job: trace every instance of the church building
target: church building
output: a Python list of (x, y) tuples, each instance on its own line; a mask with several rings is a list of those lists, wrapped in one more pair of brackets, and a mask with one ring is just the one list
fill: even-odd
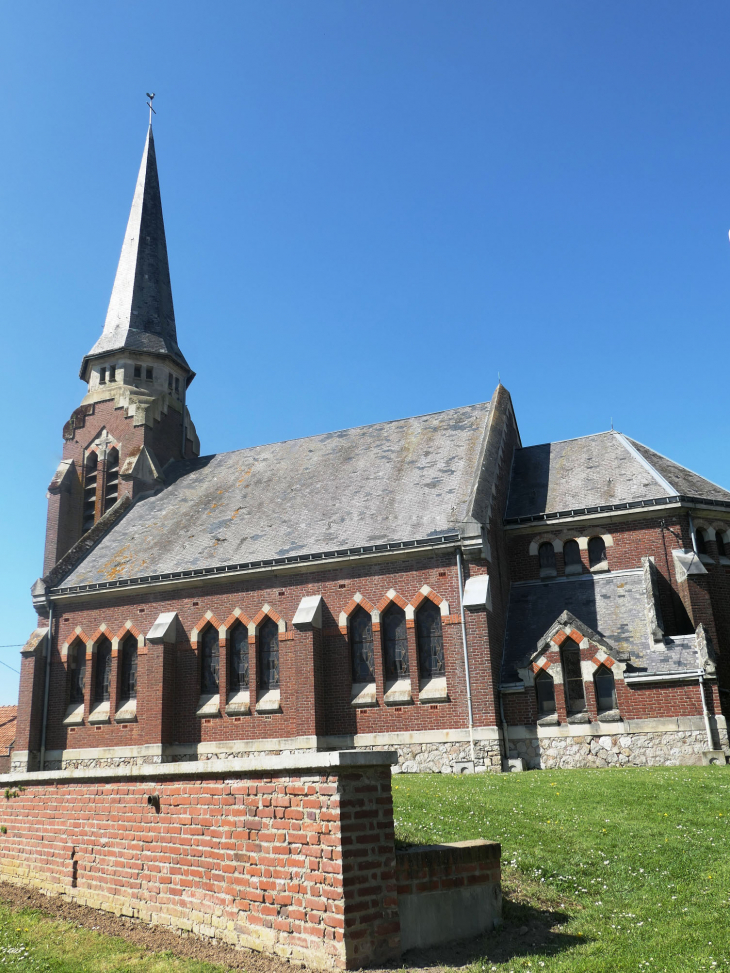
[(63, 458), (49, 486), (44, 572), (31, 591), (39, 624), (24, 647), (12, 771), (118, 767), (348, 749), (397, 751), (396, 772), (443, 772), (726, 762), (730, 688), (730, 492), (615, 430), (541, 445), (523, 446), (510, 393), (500, 384), (486, 401), (441, 412), (203, 456), (187, 402), (195, 374), (178, 343), (153, 135), (150, 127), (103, 332), (80, 362), (85, 395), (63, 427)]

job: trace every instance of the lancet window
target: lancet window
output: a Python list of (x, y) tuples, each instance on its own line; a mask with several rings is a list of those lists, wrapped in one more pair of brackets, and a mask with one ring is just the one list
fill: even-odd
[(101, 636), (96, 647), (96, 659), (94, 685), (94, 702), (98, 703), (110, 700), (112, 653), (111, 641), (105, 636)]
[(429, 599), (425, 599), (421, 606), (416, 613), (416, 628), (419, 664), (419, 673), (422, 678), (429, 678), (445, 675), (445, 667), (441, 615), (439, 607)]
[(581, 665), (579, 646), (569, 637), (563, 643), (561, 647), (561, 653), (563, 669), (564, 683), (566, 691), (566, 704), (569, 713), (576, 713), (584, 711), (586, 707), (584, 687)]
[(125, 638), (122, 644), (120, 698), (123, 701), (135, 699), (137, 695), (137, 656), (138, 642), (137, 637), (130, 633)]
[(279, 635), (277, 623), (268, 616), (260, 627), (258, 634), (258, 674), (259, 690), (266, 691), (279, 688), (280, 684), (279, 649)]
[(86, 664), (86, 648), (82, 641), (78, 640), (68, 649), (68, 688), (69, 702), (73, 704), (84, 703)]
[(218, 630), (212, 625), (208, 625), (204, 631), (202, 637), (201, 662), (201, 695), (216, 695), (219, 691), (219, 669), (220, 655)]
[(395, 680), (409, 676), (409, 666), (406, 619), (404, 610), (397, 605), (391, 604), (382, 617), (382, 624), (385, 670), (386, 680)]
[(375, 682), (373, 638), (371, 615), (359, 606), (350, 617), (350, 633), (352, 653), (352, 680), (357, 684)]
[(84, 471), (83, 514), (83, 532), (90, 530), (93, 526), (95, 521), (96, 502), (98, 457), (96, 452), (92, 451), (88, 455), (85, 462)]
[(235, 693), (249, 688), (249, 654), (248, 631), (247, 627), (240, 623), (235, 624), (230, 634), (229, 643), (229, 692)]
[(545, 717), (555, 713), (556, 709), (555, 691), (553, 678), (542, 668), (535, 676), (535, 686), (537, 701), (538, 713), (540, 717)]

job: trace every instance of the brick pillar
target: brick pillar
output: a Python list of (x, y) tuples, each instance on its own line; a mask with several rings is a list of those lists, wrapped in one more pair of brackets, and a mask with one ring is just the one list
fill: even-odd
[(297, 732), (301, 735), (323, 735), (325, 731), (325, 707), (323, 639), (322, 630), (322, 600), (320, 596), (311, 596), (302, 600), (293, 620), (295, 634), (292, 650), (296, 658), (297, 697), (299, 702), (297, 725)]
[(26, 770), (37, 770), (37, 758), (41, 746), (43, 701), (44, 697), (46, 654), (50, 648), (47, 628), (37, 628), (21, 651), (21, 669), (15, 742), (13, 763), (24, 762), (25, 766), (19, 769)]
[(174, 720), (176, 696), (176, 682), (175, 675), (177, 656), (177, 641), (181, 626), (176, 612), (159, 616), (146, 638), (146, 661), (143, 686), (138, 687), (138, 699), (142, 702), (140, 718), (144, 721), (145, 744), (169, 744), (174, 742)]

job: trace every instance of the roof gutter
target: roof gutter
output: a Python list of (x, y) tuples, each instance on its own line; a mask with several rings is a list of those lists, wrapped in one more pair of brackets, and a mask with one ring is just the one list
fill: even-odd
[(456, 548), (460, 542), (460, 535), (456, 532), (449, 532), (435, 537), (374, 545), (303, 555), (295, 555), (236, 564), (157, 574), (144, 577), (53, 588), (51, 593), (58, 604), (81, 596), (86, 597), (114, 591), (159, 590), (196, 585), (208, 580), (219, 582), (223, 578), (249, 577), (259, 575), (303, 572), (311, 569), (312, 565), (337, 567), (350, 560), (373, 559), (390, 559), (412, 554), (426, 554), (435, 550), (442, 551)]

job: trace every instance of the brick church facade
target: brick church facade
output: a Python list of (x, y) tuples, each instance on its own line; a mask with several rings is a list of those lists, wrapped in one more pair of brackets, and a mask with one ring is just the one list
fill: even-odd
[(194, 375), (177, 341), (154, 143), (150, 128), (104, 329), (80, 367), (87, 394), (63, 428), (64, 456), (49, 486), (44, 572), (31, 591), (39, 625), (24, 648), (12, 770), (120, 767), (347, 748), (397, 751), (400, 772), (718, 762), (730, 755), (726, 721), (730, 704), (730, 493), (618, 432), (523, 447), (510, 395), (502, 385), (481, 405), (202, 457), (186, 396)]

